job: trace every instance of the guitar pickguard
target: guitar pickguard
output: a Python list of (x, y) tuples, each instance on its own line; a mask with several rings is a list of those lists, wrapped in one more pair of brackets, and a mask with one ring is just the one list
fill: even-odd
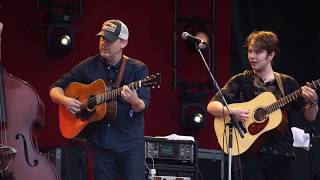
[(251, 123), (248, 127), (248, 131), (250, 134), (251, 135), (255, 135), (262, 131), (267, 125), (269, 122), (269, 118), (265, 119), (262, 123), (257, 123), (255, 122)]

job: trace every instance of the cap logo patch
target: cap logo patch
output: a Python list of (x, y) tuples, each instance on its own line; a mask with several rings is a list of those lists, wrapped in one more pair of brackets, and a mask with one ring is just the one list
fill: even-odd
[(116, 32), (115, 31), (117, 27), (116, 25), (109, 22), (108, 22), (104, 24), (102, 29), (105, 30), (112, 32)]

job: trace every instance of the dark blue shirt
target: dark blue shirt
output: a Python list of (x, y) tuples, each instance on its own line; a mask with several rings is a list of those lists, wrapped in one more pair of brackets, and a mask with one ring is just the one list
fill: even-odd
[[(104, 119), (91, 128), (91, 130), (87, 136), (89, 142), (101, 148), (120, 148), (131, 144), (136, 140), (143, 140), (144, 136), (144, 110), (141, 112), (134, 112), (130, 104), (125, 101), (120, 97), (117, 100), (117, 112), (115, 120), (111, 121), (107, 119)], [(110, 65), (98, 54), (84, 60), (72, 68), (71, 71), (65, 74), (50, 87), (60, 87), (64, 89), (72, 82), (78, 82), (84, 84), (89, 84), (98, 79), (102, 79), (106, 82), (107, 86), (115, 83), (123, 60), (119, 61), (116, 65)], [(139, 60), (128, 58), (120, 87), (143, 79), (148, 76), (148, 70), (146, 65)], [(141, 87), (137, 91), (139, 98), (143, 100), (145, 104), (145, 109), (149, 107), (150, 93), (149, 88), (145, 87)]]

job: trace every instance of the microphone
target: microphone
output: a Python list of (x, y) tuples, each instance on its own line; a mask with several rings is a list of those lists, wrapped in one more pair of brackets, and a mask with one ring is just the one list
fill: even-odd
[(201, 49), (205, 49), (207, 47), (207, 43), (198, 38), (193, 36), (187, 32), (183, 32), (182, 35), (182, 39), (186, 40), (192, 43), (193, 43)]

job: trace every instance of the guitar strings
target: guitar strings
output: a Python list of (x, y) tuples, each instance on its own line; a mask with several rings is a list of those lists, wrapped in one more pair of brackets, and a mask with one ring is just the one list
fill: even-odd
[[(86, 99), (81, 100), (80, 102), (86, 106), (86, 107), (100, 104), (101, 103), (111, 99), (114, 99), (121, 94), (121, 92), (123, 89), (123, 87), (120, 87), (120, 88), (109, 91), (99, 95), (92, 96)], [(128, 85), (130, 89), (134, 89), (134, 90), (138, 89), (139, 85), (138, 83), (141, 81), (137, 81), (139, 82), (134, 82)]]

